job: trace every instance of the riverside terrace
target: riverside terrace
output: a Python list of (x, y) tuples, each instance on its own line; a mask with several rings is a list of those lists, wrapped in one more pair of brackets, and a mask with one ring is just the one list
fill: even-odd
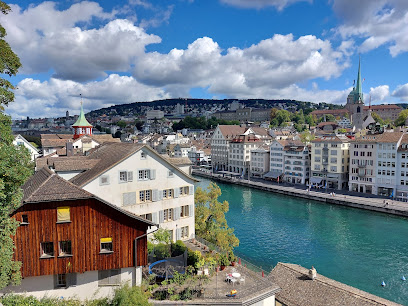
[[(202, 294), (198, 297), (193, 298), (193, 300), (182, 302), (178, 301), (177, 304), (196, 305), (271, 305), (275, 305), (275, 296), (281, 289), (267, 277), (263, 277), (261, 273), (256, 273), (241, 265), (238, 265), (234, 267), (230, 266), (222, 271), (216, 272), (211, 276), (208, 283), (204, 284)], [(233, 283), (226, 281), (227, 275), (234, 273), (240, 273), (240, 281), (243, 277), (246, 281), (242, 281)], [(151, 301), (155, 305), (173, 305), (177, 303), (168, 301)], [(227, 296), (234, 288), (237, 292), (236, 297), (230, 297)]]
[(225, 183), (234, 184), (282, 194), (324, 202), (331, 204), (346, 206), (396, 215), (401, 216), (408, 217), (408, 207), (407, 203), (376, 197), (372, 195), (369, 198), (367, 194), (361, 194), (354, 192), (335, 191), (336, 195), (332, 196), (330, 192), (325, 192), (325, 190), (316, 191), (313, 189), (309, 192), (305, 186), (289, 186), (265, 181), (241, 179), (225, 177), (219, 174), (212, 174), (211, 172), (198, 170), (192, 170), (193, 175), (201, 176), (215, 181), (219, 181)]

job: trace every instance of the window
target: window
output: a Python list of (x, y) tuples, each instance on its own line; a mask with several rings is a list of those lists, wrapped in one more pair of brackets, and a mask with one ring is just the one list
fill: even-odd
[(173, 198), (173, 189), (165, 189), (167, 190), (163, 190), (163, 199), (166, 199)]
[(120, 285), (120, 269), (114, 269), (112, 270), (106, 270), (98, 271), (98, 286), (116, 286)]
[(147, 154), (145, 152), (141, 152), (141, 159), (146, 159), (147, 158)]
[(67, 287), (67, 285), (66, 274), (58, 274), (57, 277), (56, 287)]
[(28, 219), (28, 215), (22, 215), (22, 219), (21, 224), (25, 225), (23, 224), (29, 224)]
[(72, 255), (71, 241), (60, 241), (59, 244), (59, 257), (68, 256)]
[(46, 258), (53, 257), (54, 255), (54, 251), (53, 242), (42, 242), (41, 245), (41, 258)]
[(133, 180), (133, 172), (131, 171), (120, 171), (119, 174), (119, 183), (132, 182)]
[(108, 175), (104, 175), (100, 177), (99, 185), (109, 185), (109, 177)]
[(183, 206), (181, 208), (181, 215), (179, 216), (184, 217), (188, 217), (189, 215), (189, 206), (187, 205)]
[(70, 222), (70, 207), (58, 207), (57, 210), (57, 223), (61, 223)]
[(138, 173), (138, 180), (149, 180), (150, 178), (150, 170), (139, 170)]
[(168, 177), (170, 178), (174, 177), (174, 172), (171, 170), (169, 170), (168, 173)]
[(181, 238), (187, 238), (189, 235), (189, 231), (188, 226), (184, 226), (186, 227), (181, 227)]
[(100, 253), (112, 253), (113, 251), (113, 243), (112, 238), (101, 238), (100, 241), (100, 245), (101, 249)]
[(142, 202), (146, 202), (151, 201), (151, 190), (142, 190), (140, 191), (139, 192), (139, 201)]
[(163, 221), (172, 221), (173, 219), (173, 209), (167, 209), (163, 210)]
[(150, 213), (148, 214), (146, 214), (140, 215), (140, 217), (150, 221), (152, 221), (152, 214)]
[(180, 187), (180, 196), (184, 196), (189, 194), (189, 191), (188, 186), (183, 186), (185, 187)]

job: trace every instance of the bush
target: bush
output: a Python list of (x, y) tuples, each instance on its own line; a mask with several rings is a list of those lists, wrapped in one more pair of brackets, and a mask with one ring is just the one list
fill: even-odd
[(172, 257), (173, 257), (181, 255), (185, 252), (187, 248), (184, 243), (180, 240), (177, 240), (174, 244), (173, 242), (171, 246), (172, 252)]
[(80, 301), (75, 299), (63, 299), (51, 297), (45, 297), (38, 299), (33, 296), (29, 296), (13, 294), (7, 294), (0, 299), (1, 303), (5, 306), (16, 306), (14, 305), (21, 306), (52, 306), (57, 305), (64, 306), (62, 305), (73, 306), (79, 306), (83, 304)]
[(154, 246), (154, 253), (156, 257), (156, 260), (161, 260), (171, 256), (169, 248), (170, 248), (169, 245), (163, 244), (158, 244)]
[(115, 292), (114, 296), (110, 305), (115, 306), (129, 305), (133, 305), (146, 306), (151, 304), (148, 301), (148, 295), (143, 291), (141, 287), (136, 286), (134, 287), (130, 287), (129, 284), (125, 284), (125, 285), (115, 290)]
[(200, 251), (194, 251), (188, 250), (188, 254), (187, 263), (189, 266), (194, 266), (194, 268), (198, 269), (202, 267), (204, 265), (205, 261), (203, 257), (202, 256)]

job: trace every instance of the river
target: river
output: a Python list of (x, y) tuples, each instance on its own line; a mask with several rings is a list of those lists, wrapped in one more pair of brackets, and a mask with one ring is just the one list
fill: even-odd
[[(236, 251), (237, 255), (269, 271), (279, 262), (294, 263), (309, 268), (313, 265), (320, 274), (379, 296), (408, 306), (408, 281), (402, 281), (402, 276), (408, 277), (408, 219), (369, 211), (333, 205), (286, 196), (230, 184), (217, 183), (223, 191), (220, 199), (229, 201), (230, 209), (226, 216), (229, 226), (235, 229), (235, 233), (241, 242)], [(206, 188), (211, 180), (197, 177), (200, 181), (195, 187)], [(380, 286), (382, 281), (386, 283), (385, 287)]]

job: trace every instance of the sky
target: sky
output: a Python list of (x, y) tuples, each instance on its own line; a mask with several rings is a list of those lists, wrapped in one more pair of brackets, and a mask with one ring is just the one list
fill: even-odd
[(86, 111), (119, 104), (183, 97), (217, 99), (232, 98), (287, 99), (344, 104), (356, 78), (360, 57), (365, 102), (375, 104), (408, 102), (408, 0), (156, 0), (80, 1), (76, 0), (44, 1), (6, 1), (13, 11), (5, 16), (0, 16), (0, 22), (7, 30), (6, 40), (20, 59), (23, 66), (11, 82), (17, 86), (15, 100), (5, 111), (14, 119), (64, 116), (67, 110), (73, 115), (79, 113), (81, 93)]

